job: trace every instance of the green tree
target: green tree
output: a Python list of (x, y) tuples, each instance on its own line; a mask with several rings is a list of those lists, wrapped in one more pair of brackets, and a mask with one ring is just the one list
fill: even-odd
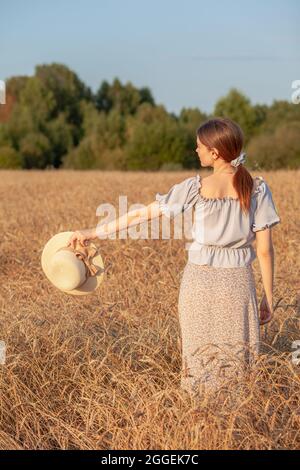
[(196, 133), (197, 129), (208, 117), (206, 113), (202, 112), (197, 108), (182, 108), (179, 115), (179, 124), (184, 127), (192, 134), (193, 134), (194, 139), (196, 139)]
[(109, 112), (113, 109), (117, 110), (119, 113), (124, 115), (129, 114), (134, 114), (142, 103), (148, 103), (152, 105), (155, 105), (151, 92), (148, 88), (144, 88), (138, 89), (133, 86), (131, 82), (127, 82), (124, 86), (119, 79), (115, 78), (111, 86), (107, 81), (103, 81), (98, 90), (95, 97), (96, 106), (99, 111)]
[(7, 146), (1, 146), (0, 149), (0, 168), (3, 169), (3, 168), (8, 169), (15, 169), (22, 168), (23, 164), (23, 160), (21, 156), (16, 150), (11, 147)]
[(60, 167), (62, 163), (62, 159), (63, 155), (67, 154), (74, 146), (73, 140), (74, 130), (74, 125), (69, 123), (67, 120), (67, 115), (62, 111), (56, 118), (47, 122), (45, 129), (45, 134), (49, 140), (51, 149), (50, 154), (50, 161), (47, 163), (56, 168)]
[(83, 138), (78, 146), (74, 148), (62, 157), (63, 168), (68, 169), (70, 168), (75, 169), (92, 169), (96, 168), (96, 157), (98, 149), (93, 138), (89, 137)]
[(51, 145), (49, 140), (44, 134), (37, 132), (31, 132), (21, 139), (20, 144), (20, 152), (24, 159), (24, 168), (28, 169), (35, 168), (43, 169), (44, 168), (51, 163)]
[(264, 169), (292, 168), (291, 169), (299, 168), (300, 164), (300, 122), (280, 123), (274, 131), (275, 132), (262, 133), (252, 139), (249, 144), (247, 150), (250, 162), (255, 168)]
[(242, 128), (244, 135), (245, 145), (254, 134), (256, 125), (257, 118), (257, 114), (255, 110), (251, 104), (249, 99), (242, 93), (238, 89), (232, 88), (225, 97), (221, 97), (216, 103), (214, 111), (214, 115), (220, 117), (228, 117), (234, 121)]
[(55, 100), (54, 116), (57, 116), (61, 111), (67, 112), (68, 121), (78, 124), (80, 121), (81, 112), (78, 113), (79, 104), (81, 100), (92, 101), (93, 99), (93, 94), (90, 88), (85, 85), (79, 78), (76, 73), (71, 70), (65, 65), (57, 63), (51, 63), (53, 64), (37, 65), (35, 69), (35, 74), (49, 91), (50, 89), (54, 96)]
[(266, 106), (265, 118), (260, 127), (259, 132), (262, 133), (273, 133), (280, 124), (292, 122), (300, 122), (300, 105), (298, 105), (281, 100), (274, 100), (271, 106), (268, 107)]
[(43, 133), (45, 130), (47, 122), (50, 118), (55, 105), (55, 101), (52, 92), (45, 87), (37, 77), (30, 77), (20, 92), (18, 101), (13, 108), (10, 118), (5, 125), (6, 129), (5, 131), (12, 143), (13, 147), (19, 150), (21, 140), (29, 133)]
[(27, 82), (30, 77), (26, 76), (16, 76), (9, 78), (6, 82), (6, 92), (11, 95), (17, 100), (19, 100), (20, 96), (20, 94), (26, 85)]
[(126, 129), (125, 118), (114, 108), (106, 114), (105, 112), (99, 112), (89, 103), (82, 103), (83, 121), (83, 132), (84, 136), (79, 145), (68, 153), (63, 159), (63, 164), (64, 168), (80, 168), (84, 169), (88, 168), (109, 169), (124, 169), (124, 154), (123, 147), (125, 143), (125, 127)]
[(196, 132), (198, 128), (202, 123), (208, 119), (208, 115), (202, 112), (197, 108), (183, 108), (179, 115), (179, 125), (186, 131), (187, 135), (187, 150), (185, 156), (184, 163), (184, 167), (190, 169), (199, 167), (199, 161), (197, 156), (195, 152), (196, 144)]
[(188, 135), (185, 129), (179, 126), (177, 120), (169, 116), (167, 112), (162, 107), (153, 109), (151, 114), (149, 107), (144, 106), (138, 112), (135, 118), (128, 119), (127, 140), (127, 144), (125, 148), (126, 154), (127, 169), (132, 170), (145, 169), (157, 170), (169, 164), (185, 165), (185, 156), (187, 151)]

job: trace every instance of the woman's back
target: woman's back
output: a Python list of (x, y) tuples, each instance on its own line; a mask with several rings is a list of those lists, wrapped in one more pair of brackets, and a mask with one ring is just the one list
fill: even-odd
[[(254, 177), (249, 211), (246, 215), (242, 210), (239, 199), (234, 195), (228, 179), (221, 182), (221, 186), (217, 186), (215, 178), (207, 177), (203, 178), (199, 173), (172, 186), (166, 194), (157, 193), (156, 197), (164, 214), (172, 218), (181, 212), (193, 207), (195, 210), (193, 226), (191, 232), (192, 241), (188, 248), (188, 261), (201, 265), (207, 264), (217, 267), (229, 267), (248, 266), (256, 257), (256, 253), (252, 244), (255, 238), (255, 232), (275, 225), (281, 221), (273, 201), (271, 191), (265, 180), (260, 176)], [(207, 181), (209, 181), (209, 191)], [(205, 180), (205, 184), (201, 183)]]
[(225, 197), (230, 197), (238, 199), (238, 195), (233, 185), (233, 180), (234, 174), (214, 174), (206, 177), (202, 177), (202, 181), (201, 194), (203, 197), (217, 199)]

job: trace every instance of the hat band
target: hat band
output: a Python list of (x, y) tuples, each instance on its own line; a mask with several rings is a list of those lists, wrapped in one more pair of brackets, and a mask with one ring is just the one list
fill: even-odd
[(96, 275), (99, 271), (100, 270), (105, 271), (100, 267), (98, 267), (94, 265), (92, 261), (93, 257), (99, 254), (99, 250), (93, 246), (89, 246), (85, 247), (77, 246), (79, 242), (76, 239), (76, 247), (74, 248), (70, 246), (66, 247), (62, 247), (57, 250), (58, 251), (65, 250), (69, 251), (74, 252), (76, 256), (84, 262), (86, 270), (86, 277), (92, 276), (96, 276)]

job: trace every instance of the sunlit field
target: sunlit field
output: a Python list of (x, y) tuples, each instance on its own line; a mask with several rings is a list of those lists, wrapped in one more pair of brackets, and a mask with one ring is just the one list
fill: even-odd
[[(0, 340), (6, 343), (5, 361), (0, 366), (1, 387), (0, 416), (0, 449), (300, 449), (300, 351), (298, 361), (294, 341), (300, 341), (299, 277), (300, 265), (299, 244), (300, 222), (299, 216), (300, 170), (269, 172), (250, 172), (264, 177), (270, 186), (282, 222), (272, 230), (275, 256), (274, 320), (261, 328), (262, 352), (251, 380), (239, 385), (233, 384), (215, 394), (192, 397), (180, 389), (181, 351), (177, 305), (180, 280), (187, 258), (184, 239), (133, 239), (97, 240), (106, 270), (104, 280), (97, 291), (87, 296), (70, 296), (56, 289), (45, 277), (40, 262), (43, 247), (52, 236), (61, 231), (91, 228), (97, 226), (96, 208), (103, 203), (110, 203), (117, 207), (119, 195), (128, 195), (128, 207), (135, 203), (149, 204), (154, 200), (156, 192), (164, 193), (175, 183), (198, 171), (161, 173), (144, 172), (52, 171), (0, 171), (1, 220), (0, 257), (1, 291)], [(259, 302), (264, 291), (257, 258), (253, 264)]]

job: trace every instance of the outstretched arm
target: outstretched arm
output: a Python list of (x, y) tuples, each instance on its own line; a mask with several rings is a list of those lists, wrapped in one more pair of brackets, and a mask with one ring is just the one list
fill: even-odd
[(111, 234), (116, 233), (129, 227), (137, 225), (148, 220), (154, 219), (162, 214), (158, 201), (154, 201), (144, 208), (132, 210), (118, 218), (105, 224), (98, 226), (95, 228), (75, 231), (72, 235), (67, 246), (71, 246), (74, 248), (76, 244), (77, 239), (82, 246), (87, 245), (88, 241), (100, 238), (104, 235), (107, 236)]

